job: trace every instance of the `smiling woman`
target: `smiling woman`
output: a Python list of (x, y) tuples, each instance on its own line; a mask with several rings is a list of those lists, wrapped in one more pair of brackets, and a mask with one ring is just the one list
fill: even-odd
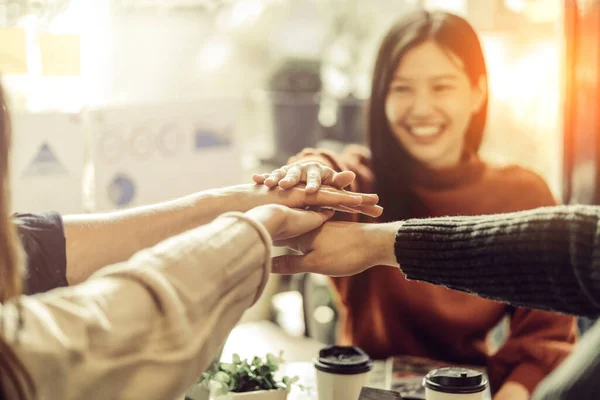
[[(517, 211), (556, 204), (548, 187), (540, 176), (518, 166), (500, 167), (483, 162), (478, 155), (487, 116), (488, 93), (486, 64), (478, 36), (467, 21), (450, 13), (421, 11), (403, 18), (391, 27), (380, 46), (373, 74), (368, 119), (369, 148), (351, 146), (340, 156), (324, 150), (307, 149), (291, 160), (289, 165), (269, 175), (255, 175), (255, 182), (287, 189), (302, 181), (318, 189), (321, 183), (344, 186), (340, 173), (349, 169), (357, 177), (349, 187), (353, 190), (378, 193), (384, 212), (380, 219), (352, 215), (350, 220), (366, 222), (386, 222), (426, 217), (492, 214)], [(372, 268), (356, 276), (333, 278), (343, 310), (341, 343), (360, 346), (375, 358), (403, 355), (425, 357), (451, 363), (486, 366), (495, 399), (526, 399), (542, 378), (568, 355), (575, 338), (573, 317), (513, 307), (419, 282), (408, 281), (397, 268)], [(511, 332), (496, 353), (486, 337), (508, 314)], [(352, 249), (360, 249), (366, 238), (357, 232)], [(336, 215), (337, 220), (350, 218)]]
[(461, 58), (431, 40), (416, 47), (405, 56), (399, 64), (390, 86), (385, 102), (385, 113), (393, 135), (415, 160), (434, 167), (452, 167), (459, 162), (463, 151), (464, 139), (472, 115), (480, 111), (486, 98), (486, 79), (483, 75), (474, 80), (478, 83), (473, 85), (465, 72)]

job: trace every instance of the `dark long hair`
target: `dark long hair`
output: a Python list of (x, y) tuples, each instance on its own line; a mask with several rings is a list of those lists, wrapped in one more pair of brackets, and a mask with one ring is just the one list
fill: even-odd
[[(11, 197), (9, 177), (9, 154), (11, 142), (11, 127), (9, 114), (3, 90), (0, 84), (0, 302), (4, 304), (9, 301), (15, 301), (20, 315), (18, 298), (22, 290), (22, 266), (23, 260), (22, 251), (15, 227), (10, 218), (10, 201)], [(0, 334), (0, 395), (4, 394), (3, 398), (7, 398), (22, 400), (32, 398), (36, 392), (30, 376), (22, 363), (5, 339)]]
[[(462, 62), (466, 73), (472, 85), (478, 85), (481, 77), (488, 77), (483, 53), (478, 36), (470, 24), (464, 18), (442, 11), (420, 11), (404, 17), (394, 24), (381, 43), (373, 73), (371, 98), (368, 109), (367, 126), (368, 140), (372, 155), (373, 169), (375, 177), (375, 188), (380, 197), (380, 203), (385, 208), (384, 216), (385, 220), (397, 220), (411, 217), (408, 205), (409, 197), (406, 181), (407, 176), (410, 172), (408, 155), (391, 131), (385, 112), (385, 104), (388, 91), (396, 69), (404, 55), (413, 48), (429, 40), (433, 41), (446, 50), (457, 56)], [(465, 136), (464, 150), (476, 153), (480, 147), (487, 115), (487, 90), (483, 106), (472, 117)]]

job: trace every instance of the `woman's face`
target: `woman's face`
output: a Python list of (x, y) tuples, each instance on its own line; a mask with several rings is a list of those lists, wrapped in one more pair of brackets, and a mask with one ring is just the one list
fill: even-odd
[(477, 85), (473, 86), (463, 68), (462, 62), (456, 55), (443, 50), (435, 41), (427, 41), (408, 51), (400, 61), (390, 85), (385, 104), (385, 112), (390, 128), (396, 138), (412, 158), (433, 168), (441, 168), (455, 166), (460, 160), (467, 128), (473, 114), (479, 111), (485, 100), (485, 78), (482, 77)]

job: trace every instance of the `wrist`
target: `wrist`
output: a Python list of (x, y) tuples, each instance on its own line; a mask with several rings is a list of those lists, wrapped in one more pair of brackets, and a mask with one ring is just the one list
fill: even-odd
[(279, 206), (275, 205), (267, 205), (265, 206), (259, 206), (251, 209), (245, 213), (246, 216), (263, 225), (272, 237), (276, 237), (280, 231), (285, 221), (285, 214)]
[(371, 265), (382, 265), (398, 267), (395, 252), (395, 241), (396, 235), (402, 223), (400, 222), (391, 222), (393, 223), (375, 224), (366, 224), (365, 227), (368, 240), (367, 239), (368, 248), (372, 255), (372, 260)]

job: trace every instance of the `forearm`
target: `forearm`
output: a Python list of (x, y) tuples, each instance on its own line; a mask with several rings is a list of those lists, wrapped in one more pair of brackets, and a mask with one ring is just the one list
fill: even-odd
[(220, 214), (230, 211), (246, 211), (265, 202), (265, 196), (252, 195), (259, 189), (252, 184), (205, 191), (190, 195), (179, 199), (129, 210), (97, 214), (64, 216), (64, 222), (66, 241), (67, 267), (67, 277), (69, 284), (80, 283), (101, 267), (126, 260), (139, 250), (150, 247), (166, 238), (210, 222)]
[(395, 250), (400, 267), (409, 279), (425, 281), (459, 290), (473, 292), (481, 296), (528, 307), (552, 310), (575, 314), (596, 315), (600, 314), (600, 269), (598, 253), (600, 249), (598, 233), (600, 208), (591, 206), (572, 206), (568, 207), (554, 207), (511, 214), (471, 217), (439, 218), (407, 221), (403, 224), (396, 237)]
[(105, 268), (82, 284), (22, 300), (23, 331), (17, 341), (15, 304), (3, 305), (0, 314), (4, 322), (1, 333), (19, 355), (33, 378), (40, 398), (80, 399), (85, 397), (98, 398), (174, 398), (198, 378), (243, 313), (261, 293), (269, 272), (270, 258), (270, 236), (262, 226), (239, 220), (244, 216), (218, 218), (212, 223), (164, 241), (150, 249), (139, 253), (126, 262)]

